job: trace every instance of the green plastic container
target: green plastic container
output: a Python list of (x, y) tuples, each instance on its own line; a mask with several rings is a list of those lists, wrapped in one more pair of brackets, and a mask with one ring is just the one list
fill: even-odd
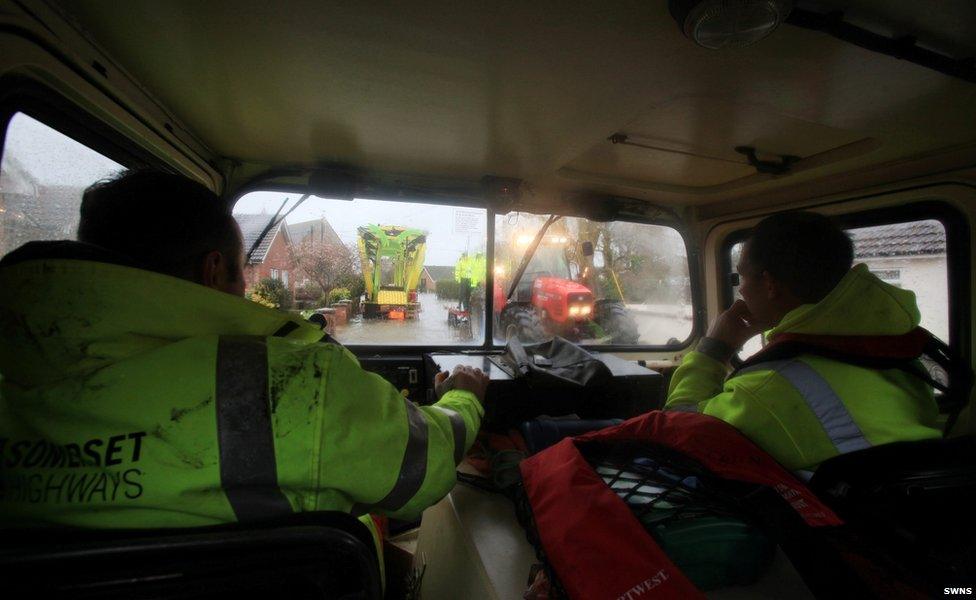
[(758, 580), (769, 568), (775, 551), (775, 544), (759, 529), (741, 520), (729, 517), (701, 516), (688, 519), (672, 519), (660, 524), (647, 523), (649, 532), (672, 561), (700, 590), (707, 591), (734, 585), (749, 585)]

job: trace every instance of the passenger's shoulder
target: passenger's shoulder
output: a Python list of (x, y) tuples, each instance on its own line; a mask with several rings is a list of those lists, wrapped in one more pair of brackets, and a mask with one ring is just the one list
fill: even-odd
[(345, 347), (333, 341), (312, 342), (291, 340), (284, 338), (270, 337), (267, 342), (270, 356), (283, 359), (287, 362), (298, 361), (313, 361), (324, 367), (339, 368), (359, 368), (358, 359)]
[(778, 378), (777, 373), (778, 363), (760, 363), (760, 364), (737, 373), (735, 373), (727, 379), (724, 386), (726, 391), (740, 391), (755, 394), (761, 394), (767, 392), (770, 388), (774, 386)]

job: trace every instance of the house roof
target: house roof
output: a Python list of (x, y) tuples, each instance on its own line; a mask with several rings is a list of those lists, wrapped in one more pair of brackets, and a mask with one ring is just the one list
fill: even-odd
[(879, 257), (912, 256), (940, 254), (946, 253), (946, 238), (944, 226), (936, 220), (912, 222), (878, 226), (849, 230), (849, 234), (855, 245), (855, 259)]
[[(250, 249), (273, 216), (268, 214), (235, 214), (234, 217), (241, 230), (244, 246), (246, 252)], [(278, 233), (282, 230), (280, 222), (272, 228), (253, 252), (248, 264), (259, 264), (264, 261)]]
[(446, 279), (454, 279), (454, 266), (425, 266), (424, 268), (430, 275), (433, 280), (438, 281)]
[(41, 182), (13, 156), (5, 156), (3, 160), (4, 186), (0, 191), (0, 211), (5, 212), (6, 218), (0, 225), (0, 256), (30, 241), (74, 238), (79, 220), (79, 210), (84, 186), (47, 185)]
[(334, 229), (325, 218), (321, 218), (287, 225), (289, 236), (292, 242), (296, 244), (300, 244), (308, 238), (314, 243), (323, 243), (327, 245), (342, 245), (342, 241)]

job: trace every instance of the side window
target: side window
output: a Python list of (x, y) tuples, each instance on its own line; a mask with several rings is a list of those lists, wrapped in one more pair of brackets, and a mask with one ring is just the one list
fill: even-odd
[(847, 229), (855, 247), (855, 262), (866, 264), (872, 273), (887, 283), (914, 292), (921, 315), (921, 325), (943, 341), (949, 341), (949, 319), (948, 275), (945, 226), (935, 219), (876, 226)]
[[(949, 341), (949, 297), (948, 290), (947, 239), (945, 226), (938, 220), (920, 220), (845, 229), (854, 244), (855, 264), (864, 263), (874, 275), (883, 281), (897, 287), (913, 291), (921, 314), (921, 326), (945, 341)], [(760, 349), (762, 344), (759, 335), (748, 341), (740, 354), (740, 358), (746, 359)], [(741, 255), (742, 243), (736, 243), (730, 249), (730, 264), (734, 270)], [(733, 289), (733, 299), (741, 298), (737, 285)]]
[(85, 188), (97, 181), (122, 171), (125, 167), (37, 120), (23, 113), (16, 113), (8, 122), (0, 165), (0, 257), (30, 241), (43, 240), (74, 239), (77, 229), (82, 194)]

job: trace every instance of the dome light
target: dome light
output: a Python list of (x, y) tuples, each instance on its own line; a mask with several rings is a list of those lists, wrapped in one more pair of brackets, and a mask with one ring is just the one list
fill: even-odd
[(792, 0), (669, 0), (669, 9), (685, 35), (701, 46), (709, 49), (738, 48), (750, 45), (766, 37), (786, 19), (792, 8)]

